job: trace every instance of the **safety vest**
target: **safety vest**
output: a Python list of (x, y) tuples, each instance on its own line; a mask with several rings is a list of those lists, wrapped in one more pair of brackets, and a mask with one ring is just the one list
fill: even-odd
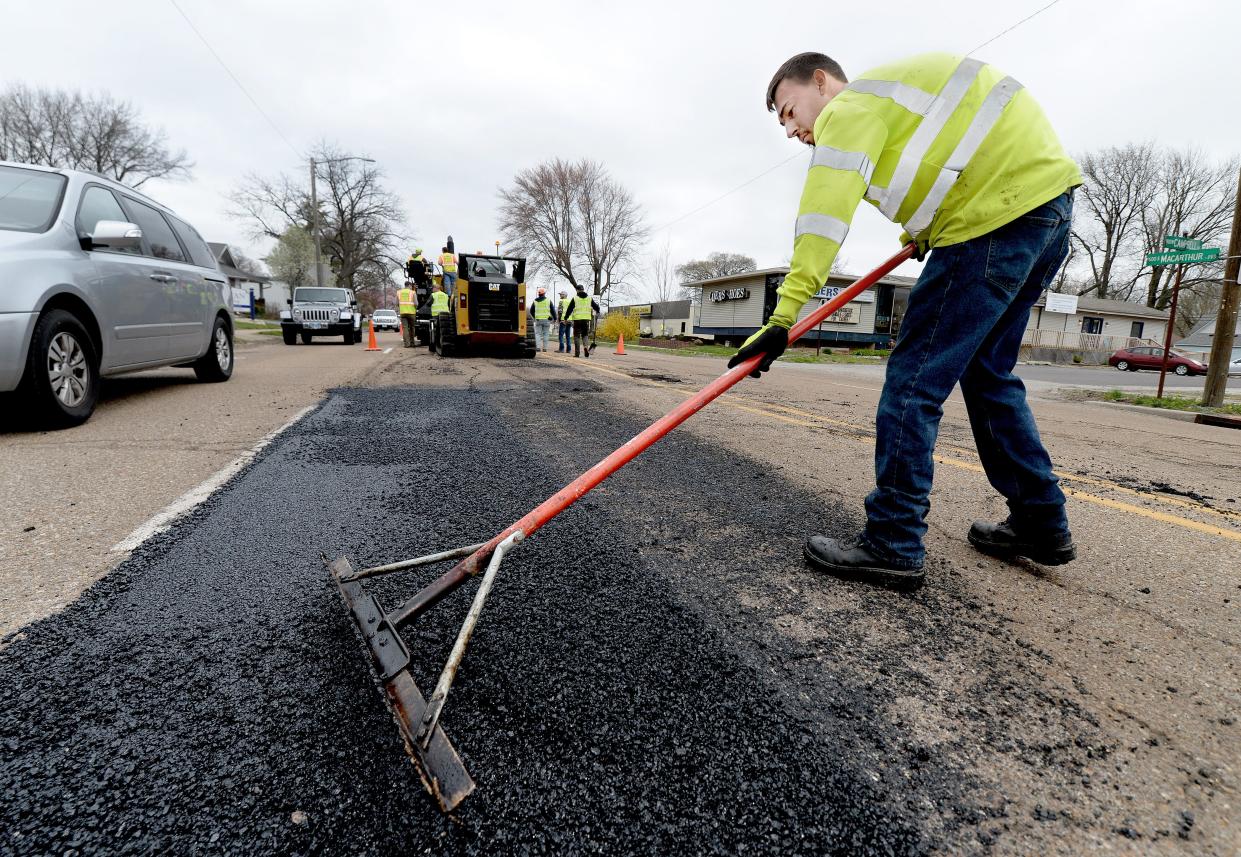
[(532, 310), (535, 320), (549, 320), (552, 316), (552, 304), (550, 300), (544, 297), (534, 299)]
[(457, 269), (457, 262), (455, 254), (451, 253), (442, 253), (439, 257), (439, 264), (445, 273), (456, 273)]
[(559, 302), (559, 317), (562, 322), (566, 322), (569, 320), (567, 314), (567, 309), (571, 302), (571, 298), (566, 297), (561, 299)]
[(398, 291), (399, 315), (410, 315), (415, 314), (417, 309), (416, 302), (416, 296), (413, 289), (403, 288)]
[(431, 312), (433, 316), (449, 310), (450, 304), (448, 295), (441, 291), (437, 292), (433, 292), (431, 296)]
[(583, 296), (578, 295), (571, 299), (572, 305), (570, 315), (570, 319), (574, 321), (590, 320), (592, 313), (592, 299), (589, 295)]
[(1077, 165), (1065, 152), (1041, 108), (1019, 82), (979, 60), (936, 53), (917, 56), (865, 72), (831, 100), (814, 122), (815, 144), (795, 226), (794, 252), (771, 322), (790, 327), (804, 303), (825, 283), (857, 205), (863, 198), (906, 229), (901, 241), (916, 240), (923, 249), (955, 244), (986, 234), (1082, 183)]

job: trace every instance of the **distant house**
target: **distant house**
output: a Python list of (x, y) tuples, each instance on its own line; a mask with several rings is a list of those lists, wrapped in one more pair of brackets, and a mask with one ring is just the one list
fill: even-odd
[[(1026, 346), (1074, 351), (1110, 352), (1140, 341), (1162, 345), (1166, 329), (1168, 312), (1132, 302), (1083, 296), (1063, 296), (1053, 292), (1043, 294), (1032, 308), (1023, 341)], [(1064, 312), (1046, 308), (1051, 297), (1054, 308), (1061, 299), (1068, 299), (1069, 305), (1076, 301), (1075, 312)]]
[[(1212, 312), (1190, 331), (1188, 335), (1174, 345), (1177, 350), (1204, 362), (1208, 362), (1214, 339), (1216, 323), (1216, 314)], [(1241, 314), (1237, 322), (1236, 335), (1230, 358), (1230, 362), (1241, 360)]]
[(264, 275), (244, 272), (238, 268), (229, 245), (217, 242), (207, 242), (210, 248), (215, 256), (220, 272), (227, 277), (230, 287), (241, 289), (248, 292), (250, 288), (255, 288), (255, 297), (259, 299), (266, 299), (265, 290), (272, 281), (272, 277)]

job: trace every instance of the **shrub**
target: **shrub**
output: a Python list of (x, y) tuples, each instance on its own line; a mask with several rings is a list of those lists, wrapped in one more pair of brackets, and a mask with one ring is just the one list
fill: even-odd
[(1074, 354), (1071, 361), (1075, 364), (1081, 364), (1084, 360), (1080, 354)]
[(639, 337), (639, 316), (635, 313), (628, 314), (617, 311), (609, 313), (599, 321), (596, 333), (598, 339), (615, 342), (622, 333), (630, 342), (636, 342)]

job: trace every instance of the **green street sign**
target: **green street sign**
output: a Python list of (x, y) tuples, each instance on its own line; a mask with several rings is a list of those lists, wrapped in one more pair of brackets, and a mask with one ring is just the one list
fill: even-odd
[(1175, 264), (1197, 263), (1215, 261), (1220, 257), (1220, 248), (1203, 248), (1201, 249), (1189, 250), (1167, 251), (1147, 254), (1145, 264), (1149, 266), (1163, 266)]
[(1201, 240), (1176, 236), (1165, 236), (1163, 247), (1166, 249), (1177, 250), (1197, 250), (1202, 249), (1203, 243)]

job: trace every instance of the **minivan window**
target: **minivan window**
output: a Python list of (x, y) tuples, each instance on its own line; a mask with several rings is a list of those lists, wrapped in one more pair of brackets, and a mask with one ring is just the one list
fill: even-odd
[(349, 299), (347, 291), (343, 289), (327, 288), (296, 288), (295, 293), (295, 300), (303, 302), (322, 302), (347, 303)]
[(46, 231), (55, 219), (59, 210), (67, 180), (63, 175), (0, 165), (0, 229), (38, 233)]
[(195, 229), (176, 217), (169, 216), (168, 218), (181, 242), (188, 251), (194, 264), (201, 267), (217, 269), (216, 259), (207, 245)]
[(125, 196), (125, 207), (133, 214), (133, 220), (142, 230), (152, 256), (170, 261), (183, 262), (187, 261), (172, 230), (159, 211), (149, 206)]
[[(101, 186), (88, 186), (82, 196), (76, 220), (76, 228), (79, 235), (88, 235), (93, 234), (99, 221), (106, 220), (128, 222), (128, 217), (122, 209), (111, 191)], [(141, 255), (139, 248), (123, 248), (112, 252), (122, 252)]]

